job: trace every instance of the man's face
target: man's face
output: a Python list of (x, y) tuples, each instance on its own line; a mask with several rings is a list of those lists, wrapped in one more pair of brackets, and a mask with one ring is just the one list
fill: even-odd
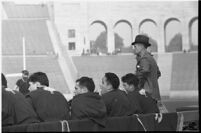
[(112, 85), (108, 84), (107, 79), (105, 76), (102, 78), (102, 81), (100, 85), (101, 93), (102, 94), (107, 93), (110, 89), (111, 91), (111, 86)]
[(130, 92), (134, 90), (134, 89), (133, 85), (130, 85), (125, 82), (123, 82), (123, 88), (128, 92)]
[(24, 80), (26, 80), (27, 81), (29, 76), (24, 74), (22, 74), (23, 81)]
[(133, 51), (135, 55), (139, 54), (143, 48), (143, 44), (137, 43), (134, 45), (132, 45)]
[(37, 83), (31, 82), (29, 82), (29, 86), (30, 84), (29, 89), (30, 92), (36, 90), (38, 86)]
[(82, 94), (83, 94), (83, 89), (80, 87), (79, 82), (76, 82), (74, 93), (75, 95)]

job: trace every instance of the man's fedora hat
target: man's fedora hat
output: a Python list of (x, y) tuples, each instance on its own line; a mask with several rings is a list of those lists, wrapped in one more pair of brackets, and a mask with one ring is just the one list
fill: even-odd
[(145, 47), (148, 47), (152, 45), (149, 43), (149, 37), (148, 37), (144, 35), (137, 35), (135, 39), (135, 41), (130, 45), (136, 45), (134, 44), (139, 43), (144, 44)]

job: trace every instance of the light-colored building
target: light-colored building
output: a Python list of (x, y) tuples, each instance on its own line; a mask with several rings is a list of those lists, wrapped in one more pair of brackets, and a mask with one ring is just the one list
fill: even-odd
[(52, 14), (52, 18), (57, 26), (58, 32), (64, 45), (65, 45), (71, 55), (79, 55), (85, 50), (90, 49), (90, 42), (89, 31), (92, 26), (97, 23), (103, 25), (107, 34), (107, 43), (108, 53), (112, 53), (115, 49), (114, 32), (116, 26), (121, 23), (126, 23), (130, 27), (131, 31), (131, 40), (134, 41), (136, 35), (140, 33), (146, 33), (157, 41), (158, 47), (157, 51), (161, 53), (166, 52), (165, 47), (169, 42), (172, 36), (172, 29), (177, 33), (181, 33), (182, 39), (182, 50), (187, 50), (191, 49), (191, 45), (198, 45), (198, 1), (166, 1), (162, 2), (158, 1), (122, 1), (96, 2), (88, 1), (81, 2), (77, 1), (63, 2), (55, 2), (57, 1), (48, 3)]

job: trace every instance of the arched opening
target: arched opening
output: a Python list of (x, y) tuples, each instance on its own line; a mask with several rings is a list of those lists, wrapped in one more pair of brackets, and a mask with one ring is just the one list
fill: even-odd
[(167, 52), (182, 51), (182, 40), (181, 27), (182, 29), (180, 22), (181, 21), (176, 18), (171, 18), (169, 19), (165, 22), (164, 28), (165, 38), (164, 36), (165, 40), (165, 51)]
[(94, 54), (107, 53), (108, 48), (107, 43), (107, 27), (106, 25), (103, 21), (99, 20), (95, 20), (97, 21), (93, 21), (90, 25), (89, 32), (90, 48), (90, 53)]
[(148, 36), (149, 36), (149, 41), (151, 45), (152, 46), (148, 47), (148, 51), (153, 52), (158, 52), (157, 36), (157, 25), (155, 21), (151, 19), (146, 19), (142, 21), (139, 26), (139, 32), (140, 34), (144, 34)]
[(125, 53), (132, 52), (131, 46), (133, 33), (132, 32), (132, 26), (130, 22), (126, 20), (120, 20), (116, 22), (114, 26), (114, 30), (115, 46), (115, 51), (118, 52)]
[(189, 31), (190, 45), (190, 50), (195, 51), (199, 50), (198, 49), (198, 17), (194, 17), (189, 23)]

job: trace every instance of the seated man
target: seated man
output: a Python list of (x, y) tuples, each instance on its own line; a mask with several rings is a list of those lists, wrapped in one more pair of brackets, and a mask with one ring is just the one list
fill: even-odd
[[(139, 81), (135, 74), (130, 73), (128, 74), (127, 74), (121, 78), (122, 80), (124, 89), (128, 92), (127, 96), (130, 101), (132, 105), (133, 114), (134, 113), (140, 113), (144, 114), (149, 113), (159, 113), (159, 110), (157, 105), (157, 101), (151, 97), (151, 95), (143, 90), (144, 89), (139, 90), (138, 85)], [(136, 109), (137, 108), (140, 110), (136, 111)]]
[(9, 126), (13, 125), (24, 124), (35, 123), (40, 122), (37, 117), (37, 116), (32, 107), (26, 100), (24, 96), (24, 95), (17, 91), (15, 91), (9, 88), (7, 88), (7, 81), (4, 75), (2, 74), (1, 74), (2, 92), (2, 126)]
[(54, 89), (49, 87), (49, 82), (48, 78), (46, 74), (42, 72), (35, 72), (37, 73), (33, 73), (29, 78), (30, 89), (29, 87), (30, 92), (26, 96), (27, 99), (31, 104), (35, 110), (35, 111), (42, 122), (51, 121), (66, 120), (70, 119), (70, 115), (69, 112), (70, 110), (67, 101), (63, 95), (59, 92), (54, 90)]
[(75, 95), (72, 100), (71, 105), (71, 115), (72, 119), (82, 119), (86, 118), (90, 119), (99, 124), (105, 126), (106, 110), (106, 109), (105, 105), (100, 95), (96, 92), (94, 92), (95, 88), (95, 85), (92, 79), (87, 77), (81, 77), (80, 79), (76, 80), (75, 93)]
[(107, 111), (107, 115), (110, 117), (117, 116), (125, 116), (130, 115), (130, 110), (129, 112), (130, 106), (130, 104), (125, 92), (119, 89), (120, 82), (118, 76), (116, 74), (108, 72), (109, 73), (105, 73), (105, 75), (102, 79), (102, 84), (100, 85), (102, 97), (104, 102), (106, 106)]

